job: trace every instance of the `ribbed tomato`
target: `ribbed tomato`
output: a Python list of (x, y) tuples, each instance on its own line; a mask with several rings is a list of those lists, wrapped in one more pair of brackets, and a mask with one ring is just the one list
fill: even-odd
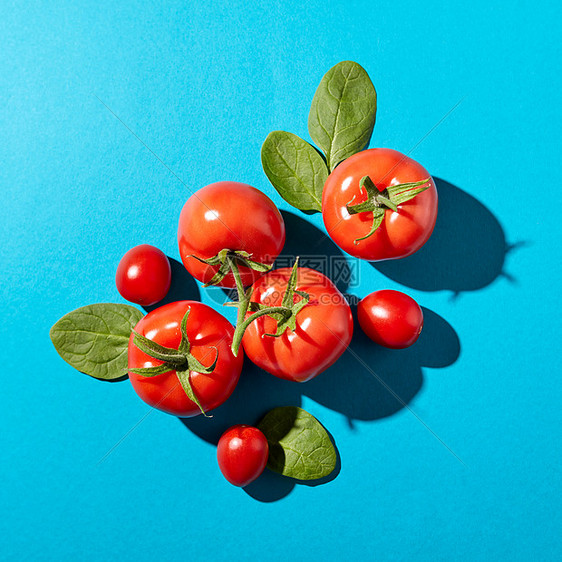
[[(330, 280), (318, 271), (307, 268), (298, 268), (296, 289), (309, 295), (310, 300), (296, 315), (296, 330), (287, 329), (280, 337), (273, 337), (266, 334), (275, 334), (277, 325), (276, 320), (270, 316), (262, 316), (251, 322), (242, 339), (243, 346), (247, 356), (261, 368), (280, 378), (300, 382), (308, 381), (329, 367), (338, 359), (348, 346), (351, 340), (353, 331), (353, 321), (349, 305), (342, 294)], [(253, 285), (252, 301), (271, 307), (280, 306), (292, 272), (292, 268), (283, 268), (269, 272)], [(303, 298), (295, 293), (294, 303)]]

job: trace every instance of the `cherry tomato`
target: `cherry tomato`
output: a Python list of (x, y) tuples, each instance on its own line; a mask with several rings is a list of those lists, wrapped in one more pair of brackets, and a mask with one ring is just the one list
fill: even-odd
[(400, 349), (408, 347), (415, 343), (421, 332), (423, 325), (423, 313), (416, 301), (409, 296), (401, 292), (392, 290), (380, 290), (370, 294), (361, 300), (358, 305), (358, 320), (362, 329), (370, 339), (383, 346), (394, 349)]
[[(285, 240), (285, 227), (283, 219), (275, 204), (262, 192), (246, 184), (229, 181), (223, 181), (208, 185), (198, 191), (187, 200), (181, 212), (178, 231), (178, 239), (181, 258), (187, 270), (196, 278), (205, 283), (209, 282), (218, 270), (219, 266), (210, 266), (190, 256), (195, 256), (205, 259), (211, 258), (224, 249), (249, 253), (253, 261), (271, 265), (282, 250)], [(246, 267), (240, 267), (241, 278), (245, 286), (251, 285), (262, 273)], [(234, 276), (230, 273), (218, 284), (225, 287), (235, 287)]]
[[(243, 355), (234, 356), (230, 348), (234, 329), (228, 320), (207, 305), (194, 301), (179, 301), (162, 306), (150, 312), (137, 323), (135, 331), (149, 339), (165, 347), (178, 349), (181, 339), (181, 322), (187, 310), (190, 310), (186, 325), (191, 354), (205, 366), (210, 366), (218, 355), (216, 366), (212, 373), (207, 374), (190, 371), (189, 381), (195, 395), (206, 412), (215, 408), (228, 399), (237, 384), (242, 367)], [(129, 371), (129, 377), (134, 389), (141, 399), (151, 406), (179, 417), (190, 417), (202, 413), (196, 403), (188, 398), (174, 370), (154, 376), (144, 376)], [(133, 342), (133, 333), (128, 346), (128, 369), (134, 369), (160, 366), (163, 362), (151, 357), (139, 349)]]
[(171, 281), (171, 268), (168, 258), (162, 251), (155, 247), (147, 244), (143, 244), (130, 249), (119, 262), (116, 274), (116, 285), (119, 292), (126, 300), (144, 306), (149, 306), (157, 303), (165, 297), (169, 289)]
[[(280, 378), (300, 382), (308, 381), (332, 365), (341, 355), (349, 345), (353, 331), (353, 322), (350, 308), (344, 297), (330, 280), (319, 272), (308, 268), (298, 268), (296, 289), (310, 295), (310, 302), (300, 310), (296, 317), (296, 330), (287, 329), (279, 338), (266, 335), (276, 332), (276, 322), (271, 316), (262, 316), (254, 320), (247, 329), (242, 340), (244, 349), (248, 357), (261, 368)], [(253, 285), (252, 301), (269, 306), (280, 306), (292, 271), (291, 267), (270, 271)], [(294, 303), (303, 297), (294, 295)]]
[[(328, 233), (335, 243), (351, 255), (368, 260), (383, 260), (401, 258), (411, 255), (424, 245), (432, 233), (437, 218), (437, 193), (434, 182), (429, 174), (419, 163), (395, 150), (380, 148), (375, 148), (360, 152), (345, 160), (335, 168), (328, 178), (323, 191), (322, 208), (323, 219)], [(397, 212), (387, 208), (382, 224), (372, 235), (363, 240), (357, 240), (369, 234), (373, 220), (373, 212), (353, 214), (348, 213), (347, 205), (361, 203), (367, 199), (366, 192), (360, 188), (360, 181), (365, 176), (369, 176), (380, 192), (393, 185), (419, 181), (429, 178), (430, 187), (410, 200), (398, 205)]]
[(246, 425), (235, 425), (225, 431), (218, 442), (217, 457), (220, 470), (226, 479), (235, 486), (244, 487), (258, 478), (263, 471), (267, 463), (269, 448), (265, 435), (257, 428)]

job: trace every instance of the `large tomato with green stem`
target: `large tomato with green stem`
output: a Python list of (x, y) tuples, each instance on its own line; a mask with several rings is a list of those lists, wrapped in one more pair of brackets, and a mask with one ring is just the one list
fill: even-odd
[(189, 417), (212, 410), (228, 399), (237, 384), (242, 367), (243, 355), (235, 357), (231, 349), (234, 329), (228, 320), (207, 305), (194, 301), (179, 301), (162, 306), (150, 312), (139, 321), (129, 339), (128, 354), (128, 368), (130, 380), (139, 397), (151, 406), (179, 417)]
[(353, 256), (373, 261), (404, 258), (419, 250), (429, 238), (436, 222), (438, 202), (437, 193), (433, 179), (423, 166), (407, 156), (395, 150), (383, 148), (375, 148), (360, 152), (346, 159), (335, 168), (329, 176), (323, 189), (322, 204), (323, 220), (329, 235), (336, 244)]
[(204, 283), (234, 288), (235, 282), (227, 258), (237, 258), (240, 275), (244, 286), (251, 285), (260, 275), (269, 270), (282, 249), (285, 241), (285, 228), (283, 218), (274, 203), (264, 194), (250, 185), (231, 181), (222, 181), (205, 186), (188, 199), (181, 211), (178, 230), (178, 241), (181, 258), (187, 270), (196, 278)]
[(342, 354), (350, 343), (353, 332), (353, 320), (349, 305), (344, 297), (331, 281), (318, 271), (307, 268), (298, 268), (296, 263), (294, 268), (283, 268), (271, 271), (259, 279), (252, 287), (249, 309), (245, 323), (242, 341), (246, 355), (261, 368), (280, 378), (300, 382), (308, 381), (332, 365)]

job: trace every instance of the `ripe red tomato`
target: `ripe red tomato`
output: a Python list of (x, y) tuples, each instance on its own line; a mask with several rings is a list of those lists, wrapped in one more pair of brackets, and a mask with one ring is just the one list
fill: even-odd
[(220, 470), (226, 479), (235, 486), (244, 487), (259, 477), (267, 464), (269, 448), (265, 435), (257, 428), (246, 425), (235, 425), (225, 431), (218, 442), (217, 453), (217, 458)]
[[(411, 255), (420, 248), (429, 238), (435, 225), (437, 214), (437, 192), (433, 180), (429, 174), (419, 163), (395, 150), (380, 148), (375, 148), (360, 152), (350, 157), (337, 166), (327, 179), (323, 192), (322, 207), (323, 220), (329, 235), (337, 245), (353, 256), (369, 260), (383, 260), (401, 258)], [(398, 205), (397, 211), (386, 209), (384, 218), (379, 228), (370, 236), (362, 240), (357, 240), (369, 234), (373, 220), (373, 212), (363, 212), (356, 214), (349, 214), (347, 207), (348, 203), (354, 205), (367, 200), (366, 191), (360, 187), (360, 181), (365, 176), (369, 176), (380, 192), (393, 185), (419, 181), (429, 178), (430, 187), (410, 200)]]
[(168, 258), (162, 251), (155, 247), (147, 244), (143, 244), (130, 249), (119, 262), (116, 274), (116, 285), (119, 293), (127, 300), (146, 307), (157, 303), (165, 297), (169, 289), (171, 281), (171, 268)]
[(402, 349), (410, 346), (419, 338), (423, 325), (423, 313), (416, 301), (409, 296), (401, 292), (392, 290), (380, 290), (372, 293), (361, 300), (358, 305), (358, 320), (361, 327), (370, 339), (383, 346), (394, 349)]
[[(276, 332), (276, 322), (271, 316), (262, 316), (251, 322), (242, 339), (244, 349), (248, 357), (261, 368), (280, 378), (300, 382), (308, 381), (332, 365), (341, 355), (349, 345), (353, 331), (353, 322), (350, 308), (344, 297), (330, 280), (318, 271), (307, 268), (298, 268), (296, 289), (310, 295), (310, 302), (300, 310), (296, 317), (296, 330), (287, 329), (280, 337), (265, 336)], [(283, 268), (269, 272), (253, 285), (252, 301), (268, 306), (280, 306), (293, 268)], [(294, 295), (294, 303), (303, 297)]]
[[(181, 212), (178, 231), (178, 239), (181, 258), (187, 270), (196, 278), (205, 283), (210, 282), (220, 266), (210, 266), (190, 256), (194, 255), (200, 258), (207, 259), (217, 255), (222, 249), (237, 250), (249, 253), (253, 261), (272, 265), (282, 249), (285, 241), (285, 227), (283, 219), (275, 204), (262, 192), (246, 184), (229, 181), (223, 181), (208, 185), (198, 191), (187, 200)], [(240, 267), (241, 278), (245, 286), (251, 285), (261, 274), (247, 267)], [(233, 273), (228, 273), (218, 285), (226, 287), (235, 287)]]
[[(178, 349), (181, 339), (181, 323), (186, 311), (191, 310), (185, 327), (190, 344), (190, 352), (205, 366), (210, 366), (218, 355), (216, 366), (212, 373), (207, 374), (190, 371), (189, 381), (195, 395), (206, 412), (216, 408), (228, 399), (237, 384), (242, 367), (243, 355), (234, 356), (230, 348), (234, 331), (231, 323), (209, 306), (195, 301), (179, 301), (162, 306), (150, 312), (137, 323), (135, 331), (149, 339), (165, 347)], [(201, 413), (196, 403), (189, 398), (181, 385), (175, 370), (151, 377), (129, 372), (129, 377), (134, 389), (141, 399), (151, 406), (179, 417), (190, 417)], [(128, 369), (135, 369), (160, 366), (163, 362), (151, 357), (139, 349), (133, 342), (133, 333), (128, 346)]]

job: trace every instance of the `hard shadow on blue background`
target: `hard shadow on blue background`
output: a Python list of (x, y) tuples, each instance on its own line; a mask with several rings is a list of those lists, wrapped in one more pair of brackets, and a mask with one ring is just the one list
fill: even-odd
[[(405, 350), (391, 350), (380, 347), (369, 340), (358, 327), (356, 312), (357, 296), (347, 293), (350, 274), (341, 271), (342, 260), (319, 260), (309, 252), (312, 247), (318, 256), (344, 257), (342, 252), (325, 233), (295, 213), (283, 211), (287, 232), (287, 240), (281, 258), (301, 256), (301, 266), (317, 268), (328, 277), (336, 280), (339, 290), (345, 293), (352, 307), (355, 329), (350, 349), (330, 368), (320, 376), (303, 385), (276, 379), (246, 360), (242, 377), (232, 397), (208, 419), (200, 417), (180, 420), (186, 427), (203, 439), (215, 444), (224, 430), (241, 420), (254, 425), (271, 408), (284, 405), (301, 406), (303, 394), (346, 416), (352, 428), (354, 420), (375, 420), (390, 416), (407, 406), (423, 385), (423, 367), (441, 368), (453, 364), (459, 356), (461, 347), (458, 335), (447, 320), (423, 306), (424, 326), (421, 336), (414, 346)], [(374, 267), (388, 277), (412, 288), (425, 291), (450, 290), (455, 295), (484, 288), (504, 273), (505, 256), (510, 249), (503, 230), (493, 213), (472, 196), (448, 182), (435, 177), (439, 198), (439, 217), (432, 237), (420, 251), (407, 259), (373, 263)], [(286, 496), (296, 485), (293, 481), (267, 471), (244, 491), (260, 501), (274, 501)], [(190, 298), (196, 294), (192, 282), (184, 278), (185, 293), (179, 287), (173, 298)], [(184, 275), (178, 266), (178, 275)], [(328, 481), (337, 476), (337, 470)], [(332, 270), (336, 263), (339, 271)]]
[(435, 229), (427, 243), (417, 252), (406, 259), (372, 263), (373, 267), (391, 279), (416, 290), (427, 291), (450, 290), (455, 297), (464, 292), (483, 289), (502, 275), (514, 280), (504, 268), (507, 254), (511, 251), (524, 245), (525, 241), (520, 240), (513, 244), (508, 243), (502, 226), (492, 212), (488, 209), (473, 196), (452, 184), (439, 178), (434, 178), (438, 192), (439, 202), (439, 211)]
[[(560, 154), (559, 75), (561, 13), (558, 1), (544, 0), (512, 3), (374, 2), (155, 2), (38, 2), (1, 3), (0, 112), (2, 259), (0, 291), (4, 308), (1, 462), (4, 471), (0, 502), (7, 514), (0, 523), (0, 551), (8, 560), (193, 560), (294, 559), (415, 560), (560, 560), (560, 408), (558, 287), (561, 281), (559, 200), (553, 165)], [(402, 261), (360, 265), (360, 286), (339, 287), (356, 298), (383, 287), (404, 290), (425, 306), (426, 328), (418, 344), (402, 353), (377, 349), (357, 331), (351, 347), (402, 400), (397, 400), (350, 352), (318, 379), (299, 386), (278, 380), (247, 364), (236, 393), (211, 420), (190, 420), (189, 427), (144, 405), (127, 382), (106, 386), (73, 370), (58, 357), (47, 335), (52, 324), (68, 311), (91, 302), (120, 302), (113, 280), (120, 256), (135, 244), (152, 243), (177, 260), (177, 215), (189, 194), (214, 180), (244, 181), (266, 192), (280, 208), (288, 208), (264, 177), (259, 158), (260, 145), (270, 131), (283, 128), (309, 140), (306, 124), (311, 98), (324, 72), (341, 60), (356, 60), (368, 71), (378, 92), (378, 114), (371, 146), (390, 147), (409, 154), (439, 179), (440, 211), (434, 235), (420, 252)], [(302, 404), (329, 429), (341, 455), (341, 469), (330, 482), (311, 488), (267, 472), (244, 492), (225, 483), (214, 459), (216, 437), (227, 423), (253, 423), (271, 406), (288, 403)], [(224, 311), (176, 262), (170, 300), (198, 298)], [(320, 216), (285, 215), (291, 230), (313, 241), (324, 230)], [(304, 252), (300, 241), (288, 239), (291, 253)], [(462, 458), (462, 465), (442, 445), (436, 435)], [(323, 239), (318, 246), (329, 253), (335, 250)]]
[[(459, 338), (453, 327), (442, 317), (424, 306), (424, 330), (415, 345), (405, 350), (389, 350), (374, 344), (359, 329), (356, 317), (357, 297), (346, 292), (351, 275), (341, 271), (342, 260), (319, 260), (309, 252), (312, 247), (318, 256), (343, 257), (342, 252), (325, 233), (295, 213), (283, 211), (287, 232), (287, 239), (281, 258), (301, 256), (301, 266), (315, 267), (330, 278), (337, 280), (338, 288), (348, 296), (354, 314), (355, 330), (350, 349), (330, 368), (321, 375), (303, 385), (276, 379), (246, 360), (241, 380), (232, 397), (214, 412), (211, 419), (199, 417), (181, 420), (186, 427), (203, 439), (216, 444), (221, 434), (230, 426), (241, 421), (254, 424), (271, 408), (284, 405), (301, 406), (303, 395), (345, 415), (352, 428), (354, 420), (375, 420), (390, 416), (406, 407), (423, 385), (423, 367), (441, 368), (453, 364), (459, 356), (461, 348)], [(422, 279), (415, 288), (426, 290), (449, 289), (455, 294), (482, 289), (502, 274), (507, 246), (503, 229), (494, 215), (473, 197), (448, 182), (436, 179), (440, 200), (440, 219), (430, 241), (431, 245), (419, 263), (408, 266), (409, 259), (375, 265), (381, 269), (387, 264), (399, 264), (393, 269), (382, 271), (389, 277), (396, 276), (401, 283), (408, 286), (408, 279)], [(244, 491), (260, 501), (274, 501), (287, 495), (294, 488), (294, 481), (267, 472)], [(481, 227), (471, 234), (471, 245), (466, 243), (471, 223), (462, 220), (468, 216)], [(187, 298), (194, 293), (187, 282), (186, 291), (175, 296)]]
[(142, 307), (147, 313), (168, 303), (184, 300), (190, 300), (201, 301), (201, 295), (199, 287), (195, 280), (185, 268), (181, 262), (169, 256), (168, 257), (171, 267), (171, 272), (172, 276), (171, 281), (170, 288), (165, 298), (161, 301), (151, 306)]

